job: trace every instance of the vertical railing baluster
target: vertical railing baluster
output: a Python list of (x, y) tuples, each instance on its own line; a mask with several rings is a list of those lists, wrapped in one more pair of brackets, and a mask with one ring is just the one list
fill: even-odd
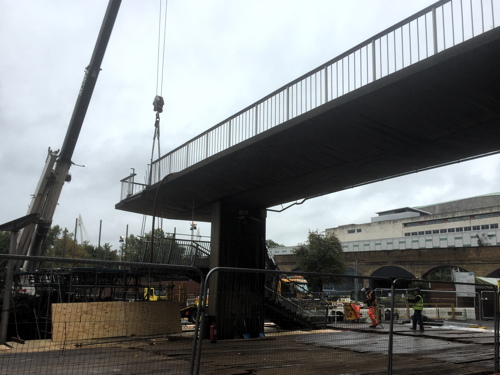
[(254, 135), (257, 135), (259, 133), (258, 128), (258, 105), (257, 105), (253, 108), (255, 109), (254, 114), (255, 118), (254, 123)]
[(379, 77), (382, 78), (383, 76), (383, 53), (382, 48), (383, 50), (382, 43), (382, 37), (378, 39), (379, 41), (379, 58), (380, 60), (379, 65), (380, 69), (380, 73)]
[(342, 77), (342, 95), (346, 94), (345, 93), (345, 79), (344, 64), (345, 58), (343, 58), (342, 61), (342, 69), (341, 73)]
[(370, 50), (370, 45), (367, 45), (366, 48), (366, 84), (370, 83), (370, 55), (369, 48)]
[(209, 156), (209, 145), (210, 137), (209, 139), (210, 133), (211, 132), (209, 132), (205, 134), (206, 143), (205, 148), (205, 158), (208, 158)]
[(375, 40), (372, 40), (372, 82), (376, 80), (376, 57), (375, 44)]
[(325, 89), (324, 93), (325, 97), (325, 101), (323, 102), (327, 103), (329, 101), (328, 88), (328, 67), (330, 66), (325, 66), (324, 72), (325, 70), (324, 77), (324, 81)]
[(350, 72), (351, 68), (351, 64), (350, 57), (352, 55), (348, 55), (347, 60), (347, 74), (348, 80), (347, 87), (348, 87), (347, 92), (348, 94), (351, 90), (351, 76)]
[[(363, 64), (364, 62), (363, 57), (363, 53), (364, 49), (363, 47), (360, 51), (360, 66), (359, 64), (360, 70), (360, 87), (364, 86), (363, 85)], [(365, 84), (368, 82), (366, 81), (364, 82), (366, 82)]]
[(438, 49), (437, 45), (438, 41), (437, 36), (437, 21), (436, 8), (433, 8), (432, 13), (432, 18), (433, 36), (434, 50), (434, 54), (436, 54), (438, 53)]
[(339, 63), (338, 61), (335, 63), (336, 67), (336, 79), (335, 83), (336, 89), (336, 98), (340, 97), (339, 96), (339, 90), (338, 86), (339, 82), (338, 75), (339, 74), (338, 69)]
[(461, 16), (462, 34), (462, 42), (465, 41), (465, 25), (463, 9), (463, 0), (460, 0), (460, 12)]
[(276, 124), (277, 118), (277, 109), (276, 98), (276, 94), (273, 98), (273, 103), (272, 105), (274, 117), (273, 124), (273, 128)]
[(290, 87), (289, 85), (286, 89), (286, 120), (288, 121), (290, 118), (290, 106), (291, 108), (290, 103)]
[(446, 35), (445, 18), (445, 10), (443, 5), (441, 8), (442, 23), (443, 35), (443, 50), (446, 49)]
[(483, 0), (480, 0), (481, 8), (481, 12), (482, 28), (482, 32), (483, 34), (485, 30), (484, 23), (484, 13), (483, 4)]
[(394, 63), (394, 71), (395, 73), (398, 69), (397, 68), (397, 52), (396, 35), (396, 31), (393, 31), (393, 45)]
[(411, 21), (408, 25), (408, 29), (409, 43), (409, 60), (410, 58), (409, 64), (410, 66), (413, 62), (412, 57), (412, 43), (411, 26)]
[(492, 20), (492, 28), (493, 28), (497, 27), (494, 25), (496, 25), (495, 18), (495, 11), (493, 3), (493, 0), (491, 0), (491, 4)]
[(452, 31), (452, 44), (454, 47), (455, 43), (455, 34), (454, 19), (453, 2), (453, 0), (450, 4), (451, 12), (451, 21), (452, 27), (451, 25)]
[(416, 22), (417, 26), (417, 41), (416, 39), (417, 47), (417, 61), (420, 61), (420, 32), (419, 21), (417, 18)]
[(353, 60), (354, 58), (353, 67), (353, 89), (356, 89), (356, 50), (353, 54)]
[(425, 42), (426, 58), (429, 57), (429, 51), (428, 32), (427, 15), (425, 15), (424, 18), (425, 36)]
[(387, 75), (391, 74), (390, 73), (389, 67), (390, 65), (389, 63), (390, 59), (389, 54), (389, 34), (387, 34), (386, 37), (386, 57), (387, 71)]

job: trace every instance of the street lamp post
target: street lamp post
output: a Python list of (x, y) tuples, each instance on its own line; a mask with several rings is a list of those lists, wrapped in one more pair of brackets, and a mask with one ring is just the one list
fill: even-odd
[(194, 266), (196, 254), (196, 249), (194, 245), (194, 232), (197, 228), (197, 223), (193, 221), (190, 223), (191, 237), (191, 266)]
[(120, 236), (119, 243), (120, 241), (120, 254), (119, 259), (121, 263), (122, 260), (123, 253), (124, 241), (124, 236)]

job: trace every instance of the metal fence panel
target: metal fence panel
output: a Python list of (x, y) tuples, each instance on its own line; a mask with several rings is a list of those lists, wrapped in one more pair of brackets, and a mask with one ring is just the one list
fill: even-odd
[[(498, 289), (496, 285), (417, 280), (396, 280), (356, 275), (334, 275), (263, 270), (218, 268), (211, 270), (206, 278), (194, 267), (131, 262), (120, 262), (36, 257), (35, 261), (43, 261), (60, 266), (29, 274), (16, 274), (15, 283), (16, 297), (11, 305), (8, 338), (0, 353), (0, 374), (159, 374), (210, 374), (214, 373), (297, 374), (340, 373), (363, 374), (426, 374), (457, 373), (482, 374), (498, 372)], [(267, 312), (262, 316), (234, 316), (229, 312), (221, 319), (233, 319), (236, 324), (260, 324), (263, 330), (255, 338), (238, 337), (210, 342), (209, 325), (214, 319), (206, 315), (207, 285), (212, 274), (234, 272), (263, 276), (266, 280), (263, 296), (266, 304), (278, 314)], [(203, 314), (190, 322), (180, 320), (178, 292), (166, 287), (189, 277), (200, 280), (190, 298), (198, 297)], [(415, 287), (421, 287), (424, 300), (424, 332), (411, 330), (412, 305), (407, 298), (415, 295)], [(376, 318), (381, 322), (373, 329), (365, 303), (365, 286), (373, 287), (377, 299)], [(144, 289), (152, 286), (163, 292), (164, 301), (144, 301)], [(307, 288), (313, 278), (323, 278), (325, 287), (320, 294)], [(26, 256), (0, 255), (0, 260), (18, 261)], [(221, 290), (230, 296), (236, 290), (231, 284)]]
[[(14, 276), (14, 287), (10, 292), (10, 308), (6, 333), (6, 341), (0, 344), (0, 375), (53, 374), (167, 374), (190, 374), (194, 324), (181, 320), (180, 311), (189, 297), (197, 297), (200, 293), (200, 284), (192, 282), (195, 286), (190, 289), (185, 285), (192, 277), (202, 281), (202, 273), (194, 267), (130, 262), (122, 262), (36, 257), (42, 263), (39, 271), (27, 273), (17, 272)], [(9, 263), (26, 257), (7, 255), (0, 255), (0, 260), (10, 259)]]

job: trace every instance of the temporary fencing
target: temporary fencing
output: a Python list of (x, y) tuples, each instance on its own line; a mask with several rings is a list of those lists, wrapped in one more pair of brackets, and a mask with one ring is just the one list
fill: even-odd
[[(365, 277), (358, 275), (336, 275), (328, 274), (228, 268), (214, 268), (208, 274), (202, 299), (207, 296), (211, 278), (217, 274), (232, 273), (255, 275), (266, 274), (266, 294), (263, 302), (266, 321), (255, 342), (246, 335), (238, 335), (238, 304), (233, 304), (233, 310), (217, 317), (216, 326), (227, 326), (232, 324), (222, 319), (234, 319), (235, 337), (230, 343), (225, 341), (212, 345), (209, 339), (209, 328), (213, 319), (203, 305), (204, 318), (198, 340), (196, 373), (210, 373), (213, 362), (206, 359), (217, 353), (226, 369), (244, 369), (252, 373), (265, 373), (271, 369), (273, 374), (308, 373), (320, 373), (328, 369), (329, 373), (380, 374), (405, 373), (410, 369), (413, 374), (449, 373), (450, 369), (470, 366), (471, 371), (498, 371), (498, 294), (496, 285), (372, 277)], [(426, 327), (439, 333), (442, 339), (424, 344), (420, 331), (411, 331), (413, 310), (408, 298), (413, 296), (418, 286), (424, 295), (424, 318)], [(463, 329), (475, 329), (483, 330), (477, 333), (477, 343), (463, 350), (458, 358), (439, 356), (441, 346), (450, 346), (448, 332)], [(376, 318), (380, 323), (373, 327), (369, 317), (363, 287), (371, 287), (375, 291), (377, 299)], [(327, 295), (309, 290), (301, 292), (305, 280), (309, 281), (308, 285), (315, 284), (319, 280), (333, 282), (336, 288)], [(220, 293), (227, 293), (226, 299), (242, 300), (237, 287), (229, 286)], [(488, 321), (490, 329), (484, 329), (485, 316), (497, 317)], [(483, 345), (480, 349), (484, 356), (474, 356), (479, 342)], [(248, 353), (261, 353), (250, 362)], [(295, 282), (294, 290), (285, 288)], [(249, 325), (248, 317), (239, 317), (248, 320), (243, 324)]]
[[(414, 374), (451, 373), (489, 374), (498, 371), (498, 290), (496, 285), (342, 275), (233, 268), (214, 268), (205, 276), (199, 269), (188, 266), (39, 257), (41, 271), (15, 276), (9, 312), (7, 337), (0, 353), (0, 375), (54, 374), (209, 374), (300, 374), (398, 374), (410, 372)], [(213, 300), (221, 298), (208, 288), (212, 279), (231, 280), (230, 275), (237, 275), (241, 282), (256, 280), (262, 291), (242, 296), (238, 284), (223, 284), (217, 291), (228, 304), (222, 313), (212, 316)], [(412, 304), (407, 301), (419, 287), (423, 296), (425, 333), (411, 330)], [(374, 329), (368, 314), (363, 288), (372, 287), (377, 299), (376, 318), (380, 323)], [(200, 302), (194, 308), (197, 318), (181, 319), (179, 312), (189, 300)], [(237, 305), (243, 298), (262, 301), (248, 310)], [(0, 254), (0, 261), (16, 262), (26, 257)], [(220, 327), (225, 337), (216, 339), (216, 332)], [(320, 292), (310, 286), (329, 285)], [(59, 266), (45, 269), (49, 262)]]
[[(212, 269), (208, 274), (205, 284), (204, 297), (208, 294), (207, 288), (212, 277), (228, 274), (245, 274), (249, 278), (260, 274), (266, 278), (265, 293), (261, 306), (254, 306), (252, 316), (244, 316), (238, 308), (238, 303), (232, 303), (233, 311), (229, 311), (221, 317), (217, 315), (216, 326), (234, 326), (234, 337), (231, 344), (221, 341), (216, 345), (225, 347), (223, 363), (226, 369), (243, 367), (256, 373), (272, 370), (273, 374), (289, 374), (294, 371), (305, 373), (315, 373), (330, 369), (332, 374), (341, 373), (353, 368), (353, 364), (360, 361), (359, 357), (364, 356), (363, 361), (370, 360), (371, 371), (377, 370), (384, 372), (387, 367), (387, 356), (371, 354), (366, 351), (351, 350), (354, 346), (361, 349), (368, 341), (372, 347), (387, 346), (387, 336), (377, 334), (370, 328), (371, 322), (367, 318), (367, 310), (363, 308), (361, 316), (355, 317), (351, 316), (352, 306), (359, 306), (364, 300), (364, 293), (358, 289), (370, 285), (376, 279), (343, 275), (273, 270), (262, 270), (220, 267)], [(212, 362), (203, 360), (217, 350), (209, 341), (202, 339), (209, 335), (210, 315), (204, 314), (207, 318), (201, 327), (196, 370), (200, 373), (210, 373)], [(336, 297), (330, 298), (309, 286), (322, 284), (320, 280), (333, 281), (341, 288)], [(241, 301), (240, 289), (233, 287), (224, 288), (225, 300)], [(254, 340), (249, 328), (253, 321), (259, 320), (259, 315), (266, 318)], [(255, 363), (247, 363), (247, 352), (262, 354), (253, 358)], [(380, 279), (387, 285), (391, 284), (391, 279)], [(353, 293), (351, 301), (351, 292), (358, 290), (358, 297)]]
[[(14, 288), (10, 291), (3, 290), (2, 312), (10, 302), (4, 339), (0, 344), (0, 375), (57, 374), (146, 374), (171, 373), (190, 374), (193, 329), (186, 330), (186, 324), (182, 324), (179, 312), (190, 295), (199, 296), (204, 277), (199, 269), (187, 266), (42, 257), (31, 257), (31, 260), (42, 262), (39, 271), (15, 274)], [(0, 260), (7, 260), (10, 266), (27, 257), (12, 255), (1, 255)], [(57, 267), (44, 268), (55, 263)]]

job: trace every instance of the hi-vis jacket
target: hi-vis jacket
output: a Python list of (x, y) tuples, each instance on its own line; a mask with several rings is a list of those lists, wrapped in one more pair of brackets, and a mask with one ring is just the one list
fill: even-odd
[(409, 302), (413, 303), (413, 309), (416, 310), (423, 310), (424, 302), (423, 297), (419, 294), (418, 294), (412, 299), (408, 299)]

